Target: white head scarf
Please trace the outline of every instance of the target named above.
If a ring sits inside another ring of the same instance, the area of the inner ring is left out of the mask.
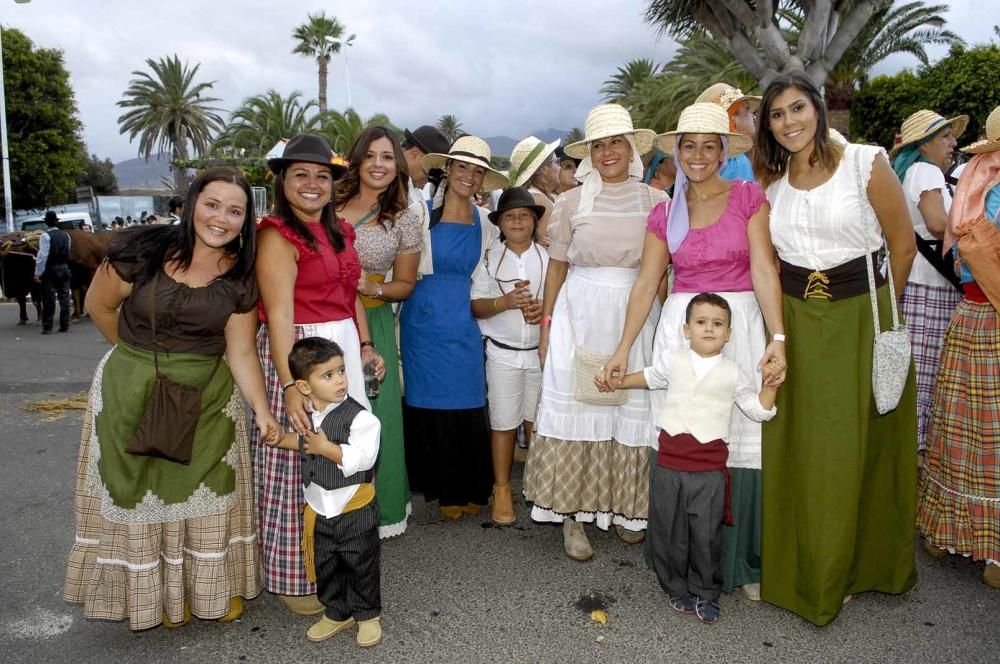
[[[675,146],[673,156],[676,169],[674,192],[666,222],[666,233],[668,249],[671,254],[675,252],[684,240],[689,231],[689,212],[686,198],[686,194],[689,184],[687,177],[679,161],[679,154],[682,135],[678,134],[675,138]],[[721,135],[722,153],[717,172],[721,172],[728,163],[729,142],[727,137]]]
[[[603,189],[603,180],[600,174],[594,166],[588,149],[588,156],[582,160],[575,174],[575,178],[582,182],[581,197],[577,212],[581,214],[587,214],[593,211],[594,201]],[[643,168],[639,152],[636,147],[633,134],[624,134],[632,149],[632,158],[629,164],[628,176],[630,180],[641,181],[643,174]]]

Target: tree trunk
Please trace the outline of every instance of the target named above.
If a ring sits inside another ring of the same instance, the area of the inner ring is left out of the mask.
[[[318,100],[319,104],[319,112],[321,115],[327,113],[327,87],[328,65],[327,59],[321,56],[318,60],[318,75],[319,79],[318,84],[319,96]]]
[[[183,195],[186,191],[187,187],[186,168],[175,165],[173,165],[174,194],[179,195]],[[175,134],[172,141],[173,149],[173,155],[176,160],[181,160],[186,161],[188,157],[186,138],[181,132],[179,136]]]

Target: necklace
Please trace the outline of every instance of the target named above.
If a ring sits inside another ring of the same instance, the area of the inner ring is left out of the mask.
[[[508,251],[508,247],[505,242],[504,248],[494,273],[494,278],[502,294],[506,295],[509,291],[504,291],[503,284],[515,284],[523,280],[520,279],[508,279],[502,280],[497,276],[502,265],[505,257]],[[537,244],[532,243],[539,262],[539,272],[542,276],[541,282],[544,280],[544,263],[542,259],[540,251]],[[533,299],[537,299],[543,284],[539,283],[536,288]]]

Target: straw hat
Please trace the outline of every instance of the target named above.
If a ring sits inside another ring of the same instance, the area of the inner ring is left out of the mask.
[[[486,170],[483,181],[482,191],[490,191],[504,188],[508,183],[508,179],[501,172],[494,169],[491,165],[492,156],[490,147],[483,139],[473,136],[464,136],[457,139],[452,145],[448,153],[430,153],[423,156],[421,160],[425,169],[429,171],[434,168],[444,169],[446,164],[449,160],[460,161],[482,167]]]
[[[978,154],[1000,150],[1000,106],[998,106],[988,115],[985,125],[986,139],[980,140],[960,149],[963,153]]]
[[[903,121],[901,129],[901,142],[893,147],[889,153],[890,159],[894,158],[897,153],[906,146],[916,143],[934,134],[946,126],[951,125],[953,133],[956,138],[964,132],[969,120],[968,115],[961,115],[947,120],[936,112],[924,109],[912,114]]]
[[[757,112],[762,99],[760,96],[744,95],[740,89],[725,83],[716,83],[705,90],[696,98],[694,103],[714,103],[720,106],[727,112],[732,105],[741,101],[746,103],[751,112]]]
[[[521,141],[514,147],[510,156],[511,165],[508,174],[511,187],[519,187],[527,183],[531,177],[546,161],[553,153],[562,141],[558,139],[548,144],[534,136],[529,136]]]
[[[588,114],[585,124],[585,138],[581,141],[574,142],[565,147],[565,152],[570,158],[583,159],[589,156],[589,144],[593,141],[614,136],[632,134],[636,148],[640,155],[644,154],[650,150],[656,137],[656,133],[649,129],[635,129],[629,111],[617,104],[604,104],[593,108]]]
[[[748,136],[730,131],[728,114],[721,106],[715,103],[703,103],[691,104],[681,112],[676,130],[657,135],[657,148],[668,155],[673,155],[675,150],[675,137],[684,134],[715,134],[727,137],[728,141],[728,156],[732,157],[749,151],[752,146],[752,139]]]

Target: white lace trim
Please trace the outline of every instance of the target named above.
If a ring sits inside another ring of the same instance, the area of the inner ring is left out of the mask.
[[[647,529],[647,519],[628,519],[620,515],[609,512],[576,512],[573,518],[579,523],[592,523],[602,530],[607,530],[613,525],[620,525],[628,530],[637,531],[643,531]],[[560,514],[534,505],[531,512],[531,519],[538,522],[547,523],[562,523],[569,515]]]
[[[379,526],[379,539],[385,539],[400,535],[406,531],[408,518],[411,516],[412,510],[412,505],[408,502],[405,508],[405,515],[403,520],[397,523],[384,526]]]
[[[102,389],[104,367],[114,348],[101,359],[96,370],[90,394],[92,413],[89,453],[84,493],[101,499],[101,512],[103,517],[114,523],[127,524],[159,523],[177,521],[222,513],[231,509],[236,499],[236,490],[221,496],[202,483],[184,502],[168,505],[149,489],[137,507],[129,509],[116,506],[100,477],[99,464],[101,452],[96,423],[97,417],[103,408]],[[244,417],[243,401],[236,385],[222,412],[239,427],[239,420]],[[222,461],[236,471],[239,462],[238,435],[234,435],[232,443]]]
[[[219,552],[200,552],[184,547],[185,553],[199,559],[224,559],[229,553],[230,545],[250,543],[256,541],[256,534],[248,536],[238,536],[230,539],[226,548]],[[133,572],[146,571],[158,568],[160,564],[160,560],[147,563],[137,563],[115,558],[107,558],[98,556],[95,560],[97,565],[105,565],[123,567]],[[183,565],[183,559],[168,558],[161,553],[161,558],[167,565]],[[98,544],[99,540],[84,540],[78,537],[77,542],[84,542],[90,544]]]
[[[948,487],[936,479],[929,473],[926,474],[927,478],[945,492],[958,497],[976,502],[989,504],[1000,505],[1000,496],[991,498],[959,492]]]

